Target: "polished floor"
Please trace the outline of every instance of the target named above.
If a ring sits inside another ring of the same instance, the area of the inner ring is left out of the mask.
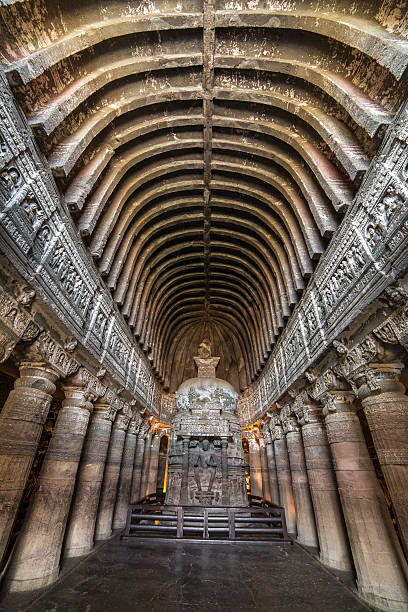
[[[0,609],[9,612],[129,612],[184,612],[189,610],[203,612],[250,611],[297,612],[365,612],[370,609],[358,601],[342,581],[325,570],[311,556],[296,545],[288,547],[273,547],[269,545],[157,543],[125,543],[116,538],[100,546],[89,556],[65,571],[63,577],[55,584],[44,591],[21,595],[2,595]]]

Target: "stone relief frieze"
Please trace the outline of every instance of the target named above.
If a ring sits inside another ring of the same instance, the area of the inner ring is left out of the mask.
[[[154,413],[161,402],[155,398],[159,394],[157,382],[149,371],[149,365],[127,326],[115,308],[111,296],[88,258],[50,173],[39,156],[30,131],[17,109],[4,73],[0,70],[0,249],[5,253],[20,274],[27,279],[43,301],[53,310],[63,323],[90,354],[106,367],[111,375],[119,384],[124,386]],[[7,325],[0,328],[0,346],[4,346],[2,359],[7,357],[18,334],[7,341]],[[18,336],[22,340],[34,335],[34,327],[24,332],[27,337]],[[16,321],[23,316],[18,310]]]
[[[252,406],[242,402],[245,413],[241,411],[242,425],[248,425],[261,416],[310,366],[349,324],[355,315],[386,289],[408,265],[408,131],[408,105],[405,105],[390,128],[379,154],[372,164],[354,201],[316,270],[300,301],[295,308],[287,326],[275,346],[264,370],[252,386],[253,396]],[[377,337],[387,342],[407,344],[407,308],[402,303],[392,318],[373,332]],[[358,356],[352,353],[346,364]],[[266,389],[266,394],[260,392],[261,388]]]

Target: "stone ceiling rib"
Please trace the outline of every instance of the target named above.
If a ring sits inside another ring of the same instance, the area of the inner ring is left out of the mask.
[[[129,326],[149,359],[158,378],[172,390],[181,379],[179,353],[185,356],[200,333],[208,332],[223,352],[221,376],[230,376],[236,386],[243,389],[257,378],[315,270],[316,265],[352,202],[386,131],[406,93],[407,42],[403,37],[404,20],[391,32],[381,18],[379,1],[362,2],[351,12],[345,2],[307,3],[296,0],[273,10],[260,0],[255,11],[224,0],[157,0],[153,3],[142,2],[130,11],[126,3],[89,1],[85,4],[45,0],[39,12],[36,0],[28,0],[0,8],[2,36],[1,57],[14,93],[49,164],[82,238]]]

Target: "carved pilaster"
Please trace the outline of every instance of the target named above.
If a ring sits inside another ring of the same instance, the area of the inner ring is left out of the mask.
[[[55,388],[55,383],[59,376],[63,377],[74,372],[79,366],[78,362],[60,345],[49,336],[46,332],[42,332],[33,344],[24,349],[24,354],[20,356],[20,377],[16,379],[13,390],[11,391],[0,415],[0,498],[0,558],[3,556],[21,498],[37,448],[43,426],[47,417]],[[15,320],[20,316],[17,309]]]
[[[369,456],[361,426],[353,404],[354,394],[348,390],[326,390],[321,397],[329,441],[333,458],[337,481],[355,567],[357,574],[357,585],[361,596],[370,604],[381,610],[403,610],[408,603],[408,592],[400,560],[403,556],[395,551],[398,545],[380,486],[371,460]]]
[[[143,461],[145,446],[145,437],[150,427],[150,423],[146,417],[141,419],[138,435],[133,470],[131,492],[131,503],[135,503],[139,501],[140,497],[141,480],[143,465]]]
[[[89,419],[93,409],[92,401],[106,390],[93,375],[84,368],[80,369],[64,386],[65,399],[62,404],[40,474],[38,488],[31,503],[28,514],[21,533],[8,575],[11,590],[29,590],[41,587],[55,580],[58,575],[61,550],[78,467]]]
[[[270,428],[271,436],[274,441],[274,450],[279,491],[280,503],[284,507],[288,532],[295,537],[297,532],[296,521],[296,514],[289,458],[286,442],[286,437],[283,431],[282,422],[277,414],[273,413],[270,422]]]
[[[292,413],[292,405],[285,405],[281,411],[281,420],[283,431],[286,436],[286,441],[288,452],[296,514],[297,530],[297,540],[306,546],[317,547],[318,545],[314,514],[308,480],[306,464],[300,427],[295,417]]]
[[[130,494],[133,468],[136,448],[137,436],[141,422],[141,417],[139,413],[135,413],[135,416],[130,420],[126,435],[120,473],[116,503],[113,518],[113,529],[123,529],[126,523],[127,512],[130,501]]]
[[[392,501],[406,552],[408,550],[408,398],[405,392],[405,388],[399,379],[403,367],[402,363],[394,362],[392,363],[371,363],[355,378],[358,391],[371,433],[377,454]]]
[[[302,434],[309,485],[313,504],[320,550],[320,558],[323,563],[338,570],[351,570],[351,566],[347,536],[343,519],[333,466],[321,409],[308,395],[306,391],[302,391],[296,397],[293,404],[293,410],[302,429]]]
[[[122,411],[118,413],[114,422],[111,435],[105,468],[95,529],[95,540],[108,539],[112,534],[114,506],[116,501],[117,491],[126,433],[131,417],[131,412],[128,407],[122,405]]]
[[[104,394],[94,403],[94,410],[87,433],[77,477],[75,490],[65,542],[64,554],[68,557],[80,556],[90,551],[94,544],[94,532],[106,458],[111,432],[112,424],[120,407],[120,403],[114,389],[107,387]]]

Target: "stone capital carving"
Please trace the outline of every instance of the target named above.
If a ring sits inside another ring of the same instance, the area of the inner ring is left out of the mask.
[[[269,426],[266,422],[263,428],[263,436],[265,444],[266,445],[270,444],[272,441],[271,434],[269,428]]]
[[[289,433],[291,433],[299,431],[299,426],[297,422],[296,417],[288,414],[287,416],[282,416],[281,419],[282,426],[283,432],[285,435]]]
[[[293,413],[296,417],[298,424],[301,426],[322,421],[322,415],[320,407],[316,405],[314,401],[309,397],[308,393],[303,389],[296,397],[293,404]]]
[[[348,412],[352,412],[354,409],[353,403],[355,398],[355,394],[351,391],[337,390],[332,390],[324,393],[320,398],[323,408],[323,415],[326,416],[333,413]]]
[[[130,415],[125,413],[119,412],[116,417],[115,421],[114,422],[114,428],[119,430],[126,431],[129,425],[131,419]]]
[[[142,417],[138,411],[134,411],[129,425],[129,429],[130,433],[137,435],[139,432],[142,421]]]
[[[146,417],[145,416],[142,420],[139,430],[139,437],[144,438],[147,436],[150,429],[150,422],[148,418]]]
[[[397,391],[404,392],[404,386],[399,381],[400,376],[405,365],[400,362],[392,362],[388,363],[371,363],[360,370],[354,377],[354,389],[358,396],[363,399],[367,396],[389,391]]]
[[[380,361],[384,358],[385,354],[384,348],[380,342],[374,338],[373,334],[369,334],[362,342],[350,349],[344,344],[338,341],[334,341],[333,345],[337,352],[341,357],[339,363],[334,369],[337,374],[345,378],[353,387],[355,379],[364,368],[370,363]]]
[[[92,399],[92,401],[104,395],[106,391],[106,387],[92,374],[84,367],[80,367],[78,371],[66,381],[67,386],[71,386],[83,388],[83,390],[87,392]]]
[[[404,349],[408,351],[408,292],[404,289],[400,287],[388,287],[384,293],[384,298],[394,309],[390,316],[379,326],[372,332],[382,341],[391,344],[400,344]]]
[[[20,356],[19,362],[44,362],[56,371],[61,378],[69,377],[77,371],[80,365],[70,352],[66,351],[57,341],[52,338],[48,332],[43,331],[29,348],[25,350],[24,354]]]
[[[25,310],[22,306],[28,304],[34,292],[27,290],[20,290],[19,297],[14,298],[0,286],[0,362],[5,361],[9,357],[17,343],[21,341],[29,341],[34,339],[39,334],[40,329],[33,319],[31,314]]]
[[[308,393],[313,399],[318,400],[328,391],[332,389],[337,389],[339,390],[346,389],[347,385],[344,381],[338,378],[332,369],[328,369],[320,375],[316,377],[313,383],[308,389]]]

